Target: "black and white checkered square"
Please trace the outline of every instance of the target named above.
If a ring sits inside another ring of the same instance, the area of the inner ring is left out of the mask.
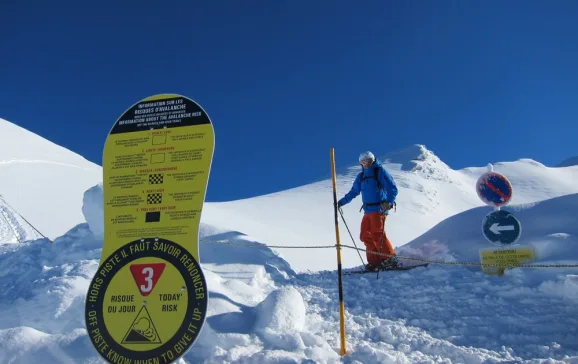
[[[158,204],[162,203],[162,193],[153,193],[147,195],[147,204]]]
[[[150,174],[149,177],[149,184],[162,184],[163,182],[163,174]]]

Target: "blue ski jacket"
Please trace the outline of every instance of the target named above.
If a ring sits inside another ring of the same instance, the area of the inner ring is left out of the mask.
[[[368,169],[363,169],[357,176],[349,192],[342,197],[338,202],[339,207],[347,204],[361,193],[364,213],[379,212],[388,214],[389,212],[382,209],[379,204],[386,201],[393,205],[397,196],[398,192],[396,184],[391,175],[377,159]],[[374,177],[377,172],[377,178]],[[380,184],[382,188],[379,188]]]

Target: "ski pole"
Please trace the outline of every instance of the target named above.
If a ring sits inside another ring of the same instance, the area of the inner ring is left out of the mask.
[[[354,244],[357,252],[362,262],[363,267],[365,267],[365,264],[358,249],[354,239],[348,227],[344,217],[343,214],[341,207],[339,207],[339,211],[343,221],[344,221],[344,225],[345,225]]]
[[[380,249],[379,253],[382,254],[382,258],[383,256],[383,247],[385,231],[385,220],[384,223],[382,225],[382,232],[380,236]],[[377,275],[376,279],[379,279],[379,273],[380,269],[378,269]]]

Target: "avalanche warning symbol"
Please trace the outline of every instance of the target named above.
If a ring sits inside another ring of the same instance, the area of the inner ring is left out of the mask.
[[[121,344],[162,344],[160,338],[149,313],[145,306],[143,305],[125,336]]]

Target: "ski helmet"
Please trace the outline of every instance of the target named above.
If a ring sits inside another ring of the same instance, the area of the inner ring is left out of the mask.
[[[375,161],[375,157],[372,152],[368,151],[364,151],[366,152],[361,153],[359,157],[359,161],[360,163],[365,160],[371,160],[372,162]]]

